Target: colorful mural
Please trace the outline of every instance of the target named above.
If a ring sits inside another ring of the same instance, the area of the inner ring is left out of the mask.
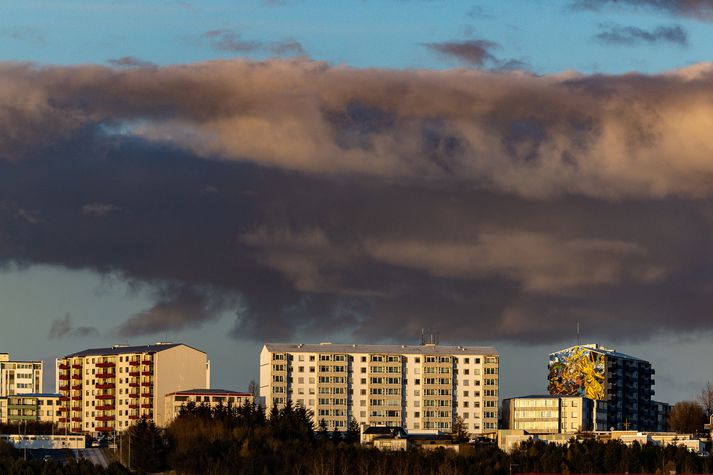
[[[605,392],[604,388],[606,365],[605,355],[583,347],[575,346],[561,351],[550,356],[548,381],[548,392],[553,395],[574,396],[583,396],[591,399],[600,400],[605,399]]]

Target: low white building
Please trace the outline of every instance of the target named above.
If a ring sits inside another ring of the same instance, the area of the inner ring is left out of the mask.
[[[519,397],[504,399],[502,406],[502,429],[523,430],[530,434],[575,433],[585,431],[598,431],[607,430],[606,402],[575,396],[537,395]]]

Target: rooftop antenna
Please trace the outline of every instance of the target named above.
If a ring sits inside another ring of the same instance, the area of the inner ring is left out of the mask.
[[[424,329],[422,326],[421,331],[421,344],[422,346],[425,345],[425,338],[424,333]]]
[[[580,334],[580,323],[578,320],[577,325],[577,346],[580,346],[581,335]]]

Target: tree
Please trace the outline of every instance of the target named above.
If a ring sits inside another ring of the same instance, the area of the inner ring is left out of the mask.
[[[708,381],[706,385],[697,396],[697,401],[703,409],[707,418],[713,417],[713,385]]]
[[[465,423],[461,416],[457,416],[451,430],[451,436],[454,442],[464,442],[468,441],[469,437],[468,432],[465,428]]]
[[[253,378],[249,383],[248,387],[248,391],[253,397],[253,401],[257,404],[260,400],[259,387],[255,380]]]
[[[668,420],[670,429],[678,433],[694,433],[701,432],[706,421],[706,416],[702,407],[697,403],[693,401],[683,401],[675,404],[671,410]]]
[[[138,423],[130,427],[128,430],[131,458],[131,468],[146,472],[157,472],[163,470],[166,466],[166,451],[163,437],[153,421],[149,421],[145,419],[141,419]]]

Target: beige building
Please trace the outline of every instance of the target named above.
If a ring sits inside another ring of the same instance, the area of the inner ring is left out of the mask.
[[[17,394],[42,393],[43,389],[43,365],[42,361],[11,361],[8,353],[0,353],[0,397],[10,396]]]
[[[15,423],[25,421],[33,421],[59,424],[60,412],[60,394],[23,394],[0,398],[0,422],[5,423]]]
[[[429,430],[450,431],[456,418],[460,416],[470,434],[494,433],[497,429],[498,414],[499,356],[494,347],[443,346],[434,344],[411,345],[277,344],[269,343],[263,347],[260,358],[260,395],[269,410],[272,405],[283,406],[289,400],[312,411],[316,422],[324,419],[328,428],[344,430],[353,418],[359,425],[401,427],[409,431]]]
[[[212,408],[221,405],[235,407],[254,402],[253,395],[249,393],[233,391],[221,389],[192,389],[173,392],[165,395],[164,425],[168,425],[180,412],[181,408],[191,403],[198,405],[204,405]]]
[[[523,430],[530,434],[576,433],[585,431],[606,430],[606,401],[596,401],[582,397],[573,396],[532,395],[503,400],[502,424],[504,429],[515,430]]]
[[[165,395],[172,392],[198,387],[210,387],[210,364],[205,353],[183,344],[158,343],[153,345],[137,346],[116,346],[109,348],[90,349],[57,359],[56,384],[62,400],[62,415],[59,420],[61,427],[77,433],[104,433],[124,430],[141,418],[153,420],[157,425],[164,425]]]

